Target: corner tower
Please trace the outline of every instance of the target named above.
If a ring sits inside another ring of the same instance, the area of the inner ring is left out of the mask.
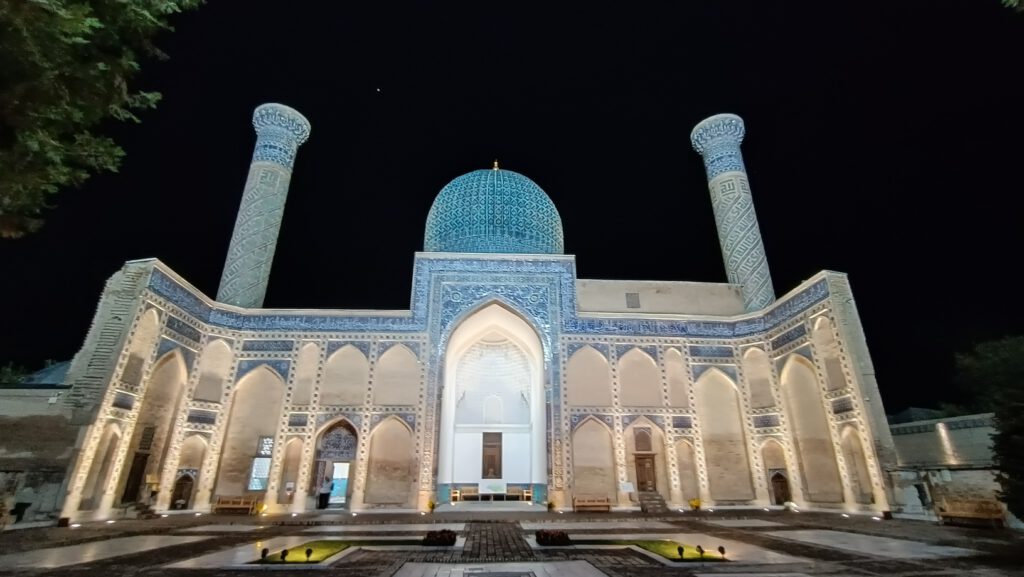
[[[245,308],[260,308],[263,304],[295,158],[299,146],[308,139],[311,127],[308,121],[299,113],[290,107],[272,103],[259,106],[254,110],[253,125],[257,134],[256,144],[217,296],[219,302]]]
[[[745,132],[743,120],[735,114],[719,114],[710,117],[697,124],[691,133],[691,144],[704,160],[723,257],[729,282],[740,285],[746,311],[761,310],[774,302],[775,296],[740,148]]]

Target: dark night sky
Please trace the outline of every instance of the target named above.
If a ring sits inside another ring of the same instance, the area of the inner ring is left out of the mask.
[[[461,173],[490,166],[492,159],[535,180],[552,198],[563,217],[567,253],[576,254],[579,277],[725,282],[703,166],[687,141],[692,125],[712,113],[735,112],[747,121],[744,153],[776,290],[781,295],[822,268],[849,272],[888,411],[952,400],[953,353],[978,341],[1021,331],[1024,317],[1014,281],[1022,240],[1020,197],[1024,109],[1019,88],[1024,18],[992,0],[920,2],[661,2],[531,8],[520,2],[432,3],[246,2],[215,1],[175,20],[177,31],[159,42],[172,59],[145,63],[137,87],[164,92],[164,102],[138,125],[110,127],[129,154],[120,173],[93,178],[82,190],[61,194],[42,232],[26,239],[0,242],[4,272],[0,359],[37,367],[45,358],[69,359],[82,344],[104,281],[127,260],[156,256],[207,294],[215,294],[254,142],[250,119],[254,106],[271,100],[295,107],[312,121],[312,137],[299,151],[266,303],[269,308],[408,308],[413,253],[420,249],[429,205],[442,186]]]

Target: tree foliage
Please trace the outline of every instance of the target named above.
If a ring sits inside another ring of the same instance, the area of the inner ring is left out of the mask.
[[[1000,497],[1007,505],[1008,509],[1019,518],[1024,518],[1024,336],[1016,336],[978,344],[971,352],[957,355],[956,361],[959,379],[962,385],[970,386],[979,400],[975,406],[982,409],[987,409],[994,413],[996,432],[993,436],[993,449],[995,464],[998,471],[997,480],[1001,486]]]
[[[1024,12],[1024,1],[1020,0],[1002,0],[1003,5],[1014,9],[1018,11]]]
[[[202,0],[0,0],[0,236],[12,238],[38,229],[49,196],[66,187],[79,186],[94,173],[117,170],[125,152],[112,139],[97,132],[98,124],[107,119],[138,122],[137,111],[154,107],[161,96],[157,92],[133,91],[128,87],[143,58],[165,58],[153,41],[158,32],[169,30],[168,19],[172,14],[197,7]]]

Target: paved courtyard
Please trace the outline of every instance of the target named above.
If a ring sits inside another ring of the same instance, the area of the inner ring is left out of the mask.
[[[817,513],[729,511],[666,514],[658,516],[619,513],[587,515],[488,511],[457,512],[431,515],[389,514],[272,516],[268,517],[174,515],[156,520],[119,520],[113,523],[87,523],[75,528],[36,528],[0,533],[0,576],[19,575],[103,577],[134,576],[210,577],[250,575],[268,567],[252,564],[265,548],[274,553],[315,540],[343,540],[355,544],[324,561],[276,572],[287,575],[304,573],[380,577],[537,577],[563,575],[568,577],[702,575],[793,577],[813,575],[849,576],[1024,576],[1024,536],[1008,530],[941,526],[930,523]],[[644,550],[601,541],[670,539],[712,551],[724,546],[729,562],[674,562]],[[538,547],[533,534],[538,529],[565,530],[575,542],[586,540],[588,544],[565,547]],[[422,548],[414,544],[431,529],[450,529],[460,537],[455,548]]]

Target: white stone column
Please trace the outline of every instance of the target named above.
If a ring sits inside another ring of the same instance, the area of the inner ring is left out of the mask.
[[[294,109],[278,104],[265,104],[256,108],[253,119],[257,140],[217,296],[219,302],[246,308],[262,308],[275,250],[294,162],[298,147],[307,140],[310,133],[310,123]]]
[[[774,302],[775,296],[740,148],[745,132],[744,123],[740,117],[732,114],[720,114],[708,118],[699,123],[691,132],[691,144],[704,160],[723,257],[729,282],[741,286],[746,310],[751,311],[761,310]]]

